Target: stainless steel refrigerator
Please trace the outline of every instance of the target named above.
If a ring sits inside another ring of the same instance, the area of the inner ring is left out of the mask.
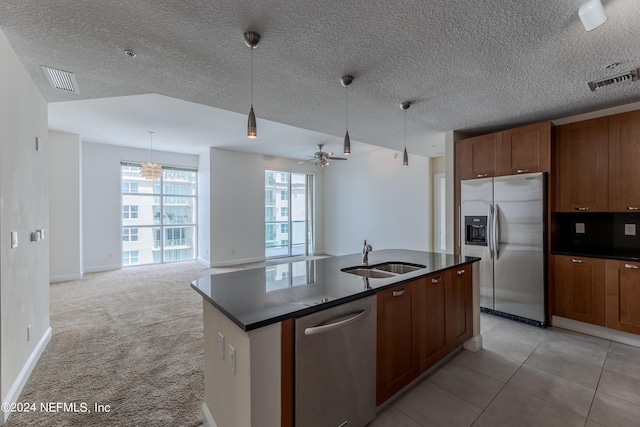
[[[544,273],[545,235],[545,173],[530,173],[503,177],[462,180],[461,185],[461,234],[463,255],[480,257],[480,305],[483,310],[529,323],[544,326],[546,321],[546,306]]]

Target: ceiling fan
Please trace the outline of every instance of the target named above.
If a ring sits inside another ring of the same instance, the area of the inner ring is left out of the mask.
[[[334,157],[332,152],[326,152],[322,151],[324,144],[318,144],[319,151],[315,152],[312,158],[306,161],[299,162],[299,164],[307,162],[313,162],[314,165],[319,165],[323,167],[330,164],[329,160],[347,160],[346,158],[340,157]]]

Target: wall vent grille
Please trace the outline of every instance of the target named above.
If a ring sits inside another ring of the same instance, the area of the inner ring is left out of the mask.
[[[44,72],[50,84],[54,89],[75,93],[79,93],[78,85],[76,79],[75,74],[65,71],[52,68],[45,66],[40,66]]]
[[[627,72],[610,77],[605,79],[589,82],[588,85],[592,92],[596,90],[596,89],[628,81],[634,81],[638,80],[639,71],[640,69],[636,68]]]

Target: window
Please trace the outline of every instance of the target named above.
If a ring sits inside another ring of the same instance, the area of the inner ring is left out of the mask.
[[[123,260],[122,262],[123,266],[129,265],[133,265],[138,264],[139,260],[138,261],[138,256],[139,252],[137,251],[123,251]]]
[[[138,183],[132,182],[123,182],[122,185],[122,192],[125,193],[138,193]]]
[[[139,172],[140,164],[121,163],[122,189],[122,218],[123,266],[136,264],[140,265],[196,259],[197,252],[197,170],[164,166],[162,175],[159,180],[149,181],[142,178]]]
[[[127,205],[123,205],[123,219],[137,219],[138,217],[138,206]]]
[[[312,235],[313,227],[313,176],[305,174],[265,170],[265,253],[267,257],[301,255],[312,253],[313,241]]]
[[[123,242],[137,242],[138,240],[138,228],[123,228],[123,232],[122,239]]]

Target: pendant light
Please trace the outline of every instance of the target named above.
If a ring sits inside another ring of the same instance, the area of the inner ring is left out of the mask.
[[[344,139],[343,150],[343,155],[348,155],[351,153],[350,140],[348,129],[348,87],[352,82],[354,78],[350,75],[345,75],[340,78],[341,83],[345,88],[345,113],[346,131]]]
[[[404,167],[408,167],[408,153],[406,147],[406,117],[408,108],[411,106],[411,102],[407,101],[403,102],[400,106],[401,108],[404,112],[404,146],[403,161],[403,165]]]
[[[162,174],[162,166],[157,163],[153,163],[153,136],[155,132],[151,131],[148,131],[150,138],[150,162],[146,163],[142,163],[140,170],[140,175],[147,180],[154,181],[159,179]]]
[[[247,135],[248,139],[257,139],[257,131],[256,120],[253,107],[253,60],[252,58],[253,54],[253,50],[258,46],[260,39],[260,34],[250,31],[244,32],[244,39],[245,43],[251,50],[251,60],[250,64],[251,72],[251,105],[249,114],[248,118]]]

